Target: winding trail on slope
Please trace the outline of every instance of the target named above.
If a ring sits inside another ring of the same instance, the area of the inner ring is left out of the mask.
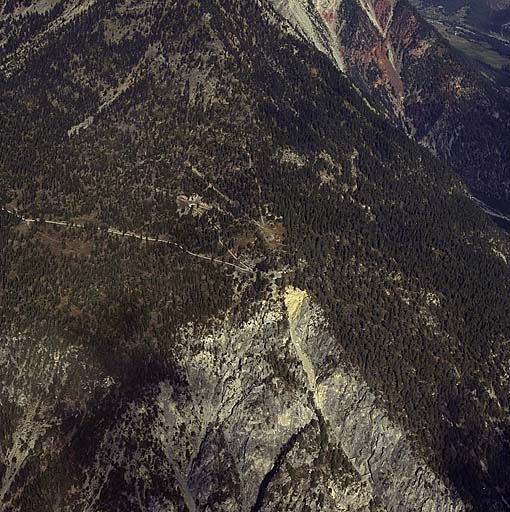
[[[244,273],[255,273],[254,270],[243,263],[242,266],[190,251],[176,242],[169,241],[132,232],[124,232],[116,228],[110,227],[103,229],[97,228],[97,231],[101,231],[113,235],[128,238],[132,238],[148,242],[159,243],[169,245],[177,248],[183,252],[195,258],[231,267],[236,269]],[[28,218],[4,207],[0,207],[0,210],[18,219],[28,225],[39,223],[77,229],[84,229],[87,227],[83,224],[78,224],[70,222],[50,220]]]

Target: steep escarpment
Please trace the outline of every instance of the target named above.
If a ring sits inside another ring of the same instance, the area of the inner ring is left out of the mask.
[[[96,407],[110,407],[117,396],[115,422],[106,419],[96,424],[94,455],[65,497],[59,494],[60,489],[45,489],[46,495],[58,500],[62,511],[78,506],[90,510],[140,508],[152,503],[169,510],[178,510],[183,502],[189,510],[203,510],[212,505],[223,510],[295,510],[305,506],[313,510],[372,510],[376,504],[382,510],[408,510],[425,505],[439,511],[459,511],[465,508],[417,454],[406,435],[393,424],[362,379],[351,369],[339,367],[325,379],[321,378],[324,364],[337,343],[327,331],[324,315],[308,298],[290,315],[283,302],[283,289],[277,298],[256,305],[257,313],[246,322],[238,323],[232,318],[222,317],[202,336],[190,325],[180,332],[182,381],[164,379],[157,384],[141,380],[139,394],[127,400],[114,390],[119,386],[112,376],[102,378],[90,370],[90,358],[76,349],[62,353],[51,339],[40,340],[37,351],[31,355],[19,349],[38,343],[20,336],[3,337],[2,370],[13,371],[11,357],[32,377],[18,375],[16,395],[10,387],[2,387],[2,399],[22,413],[12,433],[14,442],[6,454],[1,499],[5,507],[15,507],[20,498],[16,483],[38,464],[34,456],[46,462],[48,472],[59,482],[65,470],[54,448],[64,452],[80,449],[67,426],[74,418],[60,415],[72,407],[82,417],[76,428],[83,429],[90,420],[91,406],[68,394],[63,401],[63,389],[78,381],[96,394]],[[40,379],[48,383],[35,396],[27,385],[39,375],[33,365],[54,374]],[[312,364],[320,379],[311,384],[308,364]],[[76,374],[82,363],[87,369]]]
[[[290,24],[296,32],[305,40],[330,57],[341,70],[344,66],[341,54],[335,40],[335,26],[332,19],[325,20],[314,4],[313,0],[270,0],[277,12],[281,14]]]

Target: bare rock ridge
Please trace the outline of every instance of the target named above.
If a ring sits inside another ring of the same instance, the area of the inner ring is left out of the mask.
[[[322,12],[318,10],[314,4],[314,0],[271,0],[276,10],[287,19],[298,35],[313,45],[319,50],[331,58],[340,69],[344,68],[342,57],[335,39],[335,24],[321,16]]]
[[[463,505],[416,453],[409,438],[389,418],[360,376],[345,367],[326,373],[325,363],[336,343],[324,327],[327,323],[319,308],[300,290],[287,288],[285,300],[274,300],[258,305],[258,313],[242,326],[219,324],[207,336],[199,336],[191,327],[181,331],[182,343],[190,349],[182,354],[188,385],[178,390],[169,382],[162,382],[148,393],[151,399],[129,404],[115,425],[103,434],[98,452],[82,483],[74,492],[83,509],[98,510],[102,488],[119,464],[126,467],[124,479],[140,498],[149,492],[148,482],[141,484],[137,474],[150,464],[157,464],[160,475],[171,482],[189,511],[202,510],[212,500],[218,500],[221,511],[249,511],[298,510],[306,504],[311,510],[364,511],[375,510],[411,510],[458,512],[465,510]],[[13,481],[23,469],[29,452],[44,439],[49,443],[58,441],[42,414],[54,407],[47,389],[40,389],[40,397],[31,396],[28,389],[22,387],[17,391],[28,414],[15,435],[19,440],[6,455],[7,470],[2,481],[2,502],[6,508]],[[59,378],[61,386],[66,384],[76,355],[68,352],[55,357],[53,380]],[[5,370],[9,361],[28,340],[13,337],[4,340],[0,366]],[[144,449],[128,450],[128,446],[139,434],[151,440]],[[50,356],[41,346],[41,369]],[[216,464],[223,466],[223,471],[214,471]],[[306,475],[312,470],[312,480]]]

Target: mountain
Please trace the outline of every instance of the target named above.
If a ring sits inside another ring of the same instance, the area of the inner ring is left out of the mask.
[[[318,17],[311,26],[298,15],[299,28],[263,0],[42,1],[9,3],[2,13],[3,44],[0,65],[0,375],[0,503],[5,511],[334,511],[505,511],[510,500],[510,316],[510,240],[480,210],[459,178],[429,151],[411,140],[378,111],[383,108],[342,72],[328,33]]]
[[[485,77],[469,62],[450,47],[443,37],[422,18],[406,0],[335,0],[317,2],[316,9],[322,16],[324,23],[334,35],[338,52],[345,72],[364,93],[373,97],[385,112],[415,140],[438,156],[459,173],[477,197],[507,213],[510,212],[510,105],[507,94]],[[287,2],[287,9],[291,9],[297,2]],[[311,1],[299,0],[311,9]],[[279,9],[285,15],[287,11]]]

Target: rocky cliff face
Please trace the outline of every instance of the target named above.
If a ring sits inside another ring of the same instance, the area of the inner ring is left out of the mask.
[[[326,22],[314,4],[314,0],[272,0],[275,9],[287,19],[294,31],[305,40],[330,57],[340,69],[343,69],[343,63],[341,54],[335,40],[335,26],[331,19]]]
[[[394,424],[360,375],[343,364],[332,369],[328,362],[337,351],[335,339],[328,333],[325,317],[304,292],[290,287],[283,291],[273,288],[272,297],[257,305],[254,316],[239,325],[232,317],[219,318],[208,332],[201,334],[190,324],[180,333],[182,383],[167,381],[142,388],[138,397],[119,403],[114,421],[97,424],[95,455],[76,478],[67,496],[60,495],[57,510],[103,510],[105,504],[119,510],[148,507],[154,510],[181,510],[183,502],[189,511],[213,509],[222,511],[277,510],[335,510],[339,511],[412,510],[455,512],[465,510],[461,501],[427,465],[414,448],[412,439]],[[90,358],[71,348],[48,350],[48,340],[41,340],[35,354],[20,349],[35,343],[21,335],[4,338],[0,362],[3,373],[23,369],[39,387],[30,387],[21,374],[0,389],[3,406],[15,410],[18,419],[10,449],[2,455],[3,475],[0,498],[5,510],[16,510],[17,482],[44,460],[54,466],[55,449],[73,453],[72,432],[66,432],[66,424],[73,421],[66,411],[80,411],[82,425],[93,411],[78,396],[62,395],[64,389],[80,376],[81,386],[99,395],[97,407],[113,407],[116,383],[112,377],[79,370],[83,363],[90,365]],[[120,477],[124,483],[114,491]]]

